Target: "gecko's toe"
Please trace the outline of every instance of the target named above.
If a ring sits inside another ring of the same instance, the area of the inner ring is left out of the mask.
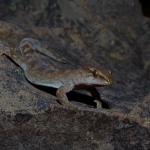
[[[96,108],[102,108],[102,103],[98,100],[94,100],[94,101],[96,104]]]

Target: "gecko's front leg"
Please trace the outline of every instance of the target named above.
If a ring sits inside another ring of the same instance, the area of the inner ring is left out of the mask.
[[[93,88],[89,88],[88,90],[95,99],[94,101],[96,104],[97,109],[98,108],[102,108],[102,104],[100,94],[95,87],[91,87]]]
[[[67,107],[75,108],[75,106],[69,102],[69,101],[66,94],[72,90],[73,88],[73,86],[69,85],[65,85],[67,86],[61,86],[61,87],[57,89],[56,93],[57,99],[58,97],[58,102]]]

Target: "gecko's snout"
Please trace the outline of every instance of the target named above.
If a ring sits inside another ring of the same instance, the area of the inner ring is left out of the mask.
[[[111,76],[108,80],[107,78],[107,81],[109,85],[112,84],[112,78]]]
[[[112,84],[112,73],[109,69],[108,72],[106,76],[105,75],[106,82],[107,80],[108,85]]]

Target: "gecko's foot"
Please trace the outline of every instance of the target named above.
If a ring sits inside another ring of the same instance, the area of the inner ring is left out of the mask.
[[[67,103],[62,105],[65,106],[65,107],[70,109],[73,110],[77,110],[79,108],[77,106],[70,103]]]
[[[101,104],[100,100],[94,100],[94,101],[96,104],[96,108],[102,108],[102,102]]]
[[[9,52],[8,54],[6,50],[6,52],[1,52],[0,50],[0,56],[3,56],[9,54]]]
[[[77,108],[78,107],[68,101],[67,102],[65,101],[61,101],[61,103],[59,99],[57,99],[58,103],[65,107],[66,108],[76,110]]]

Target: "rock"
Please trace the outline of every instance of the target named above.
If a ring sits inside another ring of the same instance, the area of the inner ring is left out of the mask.
[[[70,1],[64,0],[50,1],[46,0],[42,1],[36,0],[29,1],[17,0],[7,0],[9,1],[0,0],[1,5],[0,20],[0,40],[15,48],[24,37],[32,37],[40,40],[42,46],[53,52],[56,56],[67,60],[66,64],[59,64],[44,57],[38,59],[37,65],[52,66],[58,69],[74,68],[78,66],[84,66],[88,64],[97,66],[101,65],[112,70],[113,76],[113,82],[112,86],[98,89],[101,94],[104,104],[102,109],[94,109],[91,103],[91,98],[80,93],[72,92],[68,94],[69,99],[73,101],[76,105],[80,106],[78,111],[67,109],[61,106],[56,102],[55,89],[34,86],[27,82],[20,68],[15,65],[14,63],[4,56],[0,57],[0,130],[0,149],[9,149],[13,150],[20,149],[73,149],[114,150],[112,149],[121,150],[132,150],[143,149],[148,150],[150,146],[150,111],[149,96],[150,92],[149,63],[149,48],[150,46],[149,41],[150,33],[149,18],[145,20],[140,7],[140,3],[136,0],[111,0],[107,1],[103,0],[95,1],[97,0],[74,0]]]

